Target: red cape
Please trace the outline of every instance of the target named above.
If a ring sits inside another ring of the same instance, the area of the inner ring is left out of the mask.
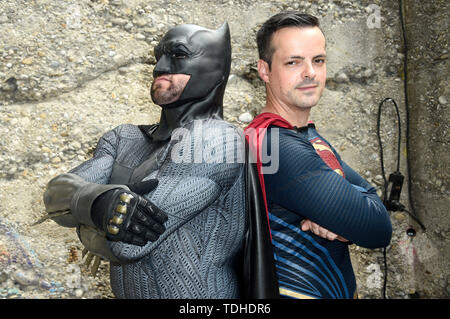
[[[262,144],[266,132],[269,125],[275,125],[284,128],[292,129],[293,127],[289,122],[277,114],[265,112],[260,114],[254,118],[252,122],[245,128],[244,132],[251,151],[256,159],[257,170],[258,172],[261,189],[264,201],[268,225],[269,223],[268,210],[266,196],[263,174],[262,173],[262,162],[261,160]]]
[[[268,213],[262,169],[261,156],[256,157],[260,160],[255,161],[256,150],[263,140],[266,129],[270,124],[274,124],[284,127],[292,127],[289,123],[277,115],[269,113],[263,113],[254,120],[245,130],[246,136],[246,163],[245,167],[246,185],[246,198],[247,226],[244,244],[243,277],[242,297],[252,299],[270,299],[279,298],[279,291],[270,232],[270,226],[268,222]],[[263,126],[262,130],[258,129],[254,130],[251,128],[259,128]],[[258,134],[251,134],[255,132]]]

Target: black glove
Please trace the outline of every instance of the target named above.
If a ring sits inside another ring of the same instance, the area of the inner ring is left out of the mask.
[[[164,223],[168,219],[167,214],[162,211],[148,200],[141,196],[156,188],[158,181],[154,179],[127,185],[131,191],[120,189],[113,189],[106,192],[99,196],[94,202],[92,206],[91,213],[92,219],[95,225],[106,233],[106,237],[112,241],[118,241],[141,246],[145,245],[149,241],[156,241],[165,230]]]

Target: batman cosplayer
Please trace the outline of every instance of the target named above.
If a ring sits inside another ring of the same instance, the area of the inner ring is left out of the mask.
[[[223,120],[223,97],[230,70],[231,52],[229,28],[226,23],[216,31],[193,25],[179,25],[168,31],[155,49],[156,65],[153,72],[152,100],[162,107],[160,122],[154,125],[121,125],[103,135],[99,141],[93,157],[68,173],[57,176],[49,182],[44,197],[48,217],[64,227],[76,227],[81,242],[98,263],[99,257],[110,261],[110,276],[113,293],[119,298],[257,298],[276,297],[278,292],[274,275],[272,252],[265,213],[259,190],[259,182],[255,168],[244,155],[249,156],[242,133]],[[161,88],[176,84],[175,77],[180,74],[188,79],[180,95],[161,96]]]

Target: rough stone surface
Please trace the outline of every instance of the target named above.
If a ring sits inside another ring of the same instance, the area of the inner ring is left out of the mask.
[[[237,0],[227,1],[101,0],[41,1],[13,0],[0,3],[0,298],[113,298],[108,281],[108,265],[103,263],[96,278],[82,264],[80,244],[74,230],[59,227],[52,221],[30,226],[45,214],[42,198],[46,183],[54,176],[67,171],[90,157],[100,136],[108,130],[122,123],[146,124],[159,121],[159,107],[150,102],[149,91],[154,63],[153,48],[164,33],[175,24],[192,23],[216,29],[227,20],[231,29],[233,56],[232,70],[225,97],[225,118],[243,129],[264,105],[264,87],[256,72],[257,53],[255,39],[257,28],[270,16],[282,10],[303,10],[319,16],[327,38],[328,68],[327,87],[319,104],[313,109],[312,116],[322,134],[328,138],[346,161],[377,188],[381,197],[383,181],[376,131],[378,104],[386,97],[392,98],[399,104],[402,130],[400,171],[406,176],[404,68],[405,51],[403,45],[398,4],[394,1],[335,1]],[[388,298],[441,298],[450,296],[449,280],[448,153],[448,5],[446,1],[421,2],[405,1],[408,47],[408,89],[410,100],[412,191],[417,213],[427,228],[425,232],[404,212],[391,213],[394,232],[391,244],[387,249],[388,276],[386,293]],[[383,251],[351,247],[360,298],[383,298],[384,270]],[[397,123],[395,110],[389,102],[383,105],[381,130],[386,174],[394,171],[396,163]],[[409,210],[406,182],[401,200]],[[409,237],[405,231],[412,226],[416,231],[416,237]],[[429,24],[430,19],[441,23]]]

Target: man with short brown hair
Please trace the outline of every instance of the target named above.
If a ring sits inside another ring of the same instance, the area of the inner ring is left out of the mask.
[[[326,42],[317,17],[297,12],[283,12],[272,17],[263,24],[257,35],[259,55],[258,68],[259,76],[266,84],[266,104],[262,111],[245,130],[250,144],[257,157],[262,190],[265,195],[280,293],[281,297],[302,298],[353,298],[356,292],[356,284],[348,248],[350,242],[369,248],[385,247],[389,244],[392,232],[389,216],[374,188],[363,179],[342,160],[334,148],[317,132],[313,123],[309,119],[311,108],[317,104],[325,87],[326,79]],[[271,154],[269,162],[265,161],[266,154]],[[272,154],[280,154],[276,159]]]

